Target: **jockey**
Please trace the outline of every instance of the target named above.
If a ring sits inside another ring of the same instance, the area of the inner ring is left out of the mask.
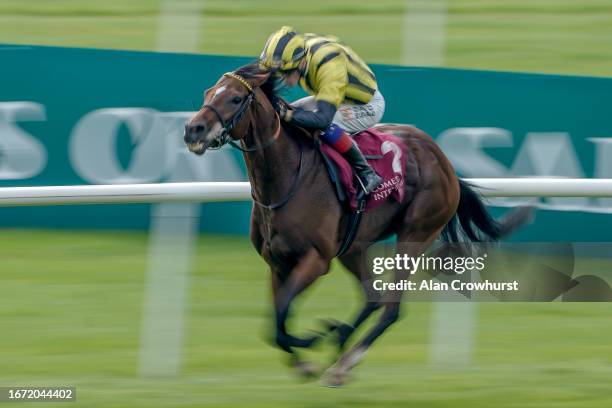
[[[292,27],[284,26],[268,38],[260,58],[261,64],[280,74],[285,84],[290,87],[294,86],[299,82],[300,86],[311,95],[294,102],[288,109],[282,108],[280,114],[283,120],[303,127],[322,130],[321,138],[345,157],[357,174],[367,195],[384,181],[370,166],[349,133],[354,134],[373,126],[382,118],[385,106],[384,98],[378,89],[375,76],[366,64],[347,46],[339,42],[337,38],[320,36],[313,34],[299,34]]]

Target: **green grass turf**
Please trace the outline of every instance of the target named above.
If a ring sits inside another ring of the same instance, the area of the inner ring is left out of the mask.
[[[442,369],[428,366],[430,305],[426,303],[408,304],[403,318],[368,354],[348,389],[329,389],[298,380],[284,364],[281,353],[267,343],[270,307],[267,270],[246,239],[211,236],[200,237],[190,287],[183,373],[177,378],[144,379],[138,377],[138,354],[148,236],[142,233],[2,230],[0,242],[0,385],[77,385],[78,402],[52,406],[83,407],[313,407],[334,406],[367,407],[409,406],[422,407],[612,407],[612,328],[610,324],[612,304],[478,304],[474,364],[466,368]],[[298,303],[294,330],[302,332],[313,325],[316,318],[331,317],[344,318],[358,306],[358,292],[348,275],[338,266]],[[323,345],[308,356],[322,363],[330,359],[331,345]]]
[[[444,61],[446,66],[475,68],[609,76],[612,71],[612,2],[604,0],[447,0],[447,41]],[[205,0],[203,22],[199,36],[199,52],[210,53],[257,56],[269,32],[285,24],[293,25],[303,31],[336,34],[351,46],[369,62],[401,64],[403,19],[406,4],[414,0],[378,0],[374,2],[347,0],[280,1],[276,0]],[[3,0],[0,4],[0,42],[152,50],[156,49],[158,14],[161,0],[108,0],[101,2],[81,0]]]

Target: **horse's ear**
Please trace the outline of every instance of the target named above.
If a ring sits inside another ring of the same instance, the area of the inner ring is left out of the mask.
[[[258,87],[265,83],[267,81],[271,74],[270,72],[263,72],[250,76],[249,81],[252,85],[254,87]]]

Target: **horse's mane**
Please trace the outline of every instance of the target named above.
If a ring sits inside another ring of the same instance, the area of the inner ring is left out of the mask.
[[[259,88],[262,90],[270,102],[273,108],[278,112],[280,104],[288,104],[280,95],[280,92],[283,88],[282,83],[276,75],[272,74],[268,78]],[[241,67],[234,71],[235,74],[239,75],[248,81],[250,79],[259,75],[271,73],[270,71],[264,67],[261,66],[258,61],[256,61]],[[303,128],[288,122],[282,122],[284,127],[285,126],[296,129],[300,133],[305,134],[308,140],[312,140],[312,137],[309,131]]]
[[[279,81],[275,75],[270,75],[266,81],[259,87],[264,93],[272,105],[276,109],[278,102],[283,99],[279,95]],[[250,79],[257,76],[270,73],[270,71],[264,67],[261,66],[257,60],[241,67],[234,71],[235,74],[239,75],[248,81]]]

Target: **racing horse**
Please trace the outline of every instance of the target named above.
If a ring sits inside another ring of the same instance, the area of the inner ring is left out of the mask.
[[[269,266],[275,316],[275,343],[288,354],[291,365],[304,375],[318,375],[313,365],[300,358],[296,349],[310,347],[330,332],[319,332],[309,337],[299,337],[288,332],[287,327],[292,301],[319,277],[326,274],[341,245],[349,223],[349,214],[337,198],[320,153],[315,147],[312,133],[281,121],[277,112],[279,105],[284,102],[277,94],[274,76],[254,62],[222,76],[214,86],[205,92],[203,106],[185,125],[184,140],[191,152],[201,155],[208,149],[219,148],[228,143],[242,150],[252,190],[253,202],[250,230],[250,238],[256,250]],[[406,159],[404,200],[400,202],[389,200],[364,214],[353,244],[339,257],[340,261],[360,283],[365,296],[364,305],[350,322],[331,325],[340,351],[337,361],[323,374],[323,385],[338,386],[344,383],[350,370],[360,361],[367,350],[400,316],[401,293],[385,294],[374,290],[369,282],[373,272],[362,261],[369,244],[396,234],[399,252],[415,257],[424,252],[439,236],[456,241],[461,231],[472,241],[495,241],[524,222],[524,216],[509,217],[507,222],[498,222],[489,215],[480,197],[468,184],[457,177],[451,164],[430,136],[415,127],[400,125],[386,125],[378,129],[395,134],[407,146],[409,155]],[[369,331],[350,348],[345,347],[352,333],[378,309],[383,309],[378,320]],[[395,271],[394,280],[407,278],[402,271]]]

